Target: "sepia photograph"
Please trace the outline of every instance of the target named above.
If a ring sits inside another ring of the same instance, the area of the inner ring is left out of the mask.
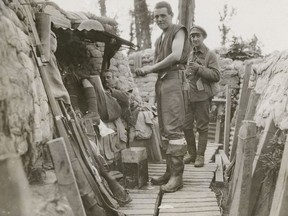
[[[0,0],[0,216],[288,216],[288,31],[286,27],[288,20],[288,0],[61,0]]]

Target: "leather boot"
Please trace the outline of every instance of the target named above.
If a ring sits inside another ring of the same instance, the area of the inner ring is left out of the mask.
[[[186,129],[188,130],[184,130],[185,138],[187,143],[188,151],[188,155],[187,153],[184,157],[184,162],[185,164],[194,163],[196,158],[196,146],[195,137],[193,129]]]
[[[199,132],[198,144],[198,148],[197,155],[204,156],[205,154],[206,149],[208,140],[208,131],[204,131],[206,132]]]
[[[88,108],[87,115],[86,113],[83,117],[83,120],[87,119],[91,119],[92,120],[94,124],[99,125],[100,121],[100,117],[98,113],[98,109],[97,102],[96,94],[94,88],[95,87],[85,87],[84,90],[85,95],[87,103]]]
[[[204,165],[204,160],[205,162],[204,156],[207,145],[208,137],[208,132],[204,131],[206,132],[199,132],[198,149],[197,156],[194,166],[197,167],[203,167]]]
[[[184,167],[183,156],[171,156],[171,176],[167,184],[161,186],[161,191],[165,193],[171,193],[175,192],[183,187],[183,177]]]
[[[197,156],[194,166],[197,167],[203,167],[204,165],[204,156],[198,155]]]
[[[166,170],[164,174],[160,177],[155,179],[156,178],[152,178],[151,180],[151,183],[154,185],[162,185],[166,184],[169,180],[171,175],[171,156],[172,155],[168,154],[166,156]]]

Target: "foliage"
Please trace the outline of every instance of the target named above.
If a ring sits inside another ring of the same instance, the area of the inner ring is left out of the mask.
[[[243,61],[247,59],[257,58],[262,56],[262,51],[260,45],[260,43],[256,35],[252,35],[254,36],[250,39],[244,41],[242,37],[238,37],[234,36],[233,35],[231,43],[226,54],[224,54],[225,57],[230,58],[234,60],[241,60]]]
[[[268,171],[265,173],[266,179],[270,176],[278,176],[278,174],[280,167],[283,153],[285,144],[286,134],[282,131],[278,130],[270,141],[271,145],[269,149],[270,151],[262,156],[261,156],[259,160],[264,164],[264,167],[263,168]]]
[[[134,10],[130,12],[133,22],[131,25],[130,30],[130,35],[131,39],[134,39],[134,34],[136,39],[138,48],[143,49],[151,48],[151,27],[150,27],[153,22],[153,16],[152,12],[148,10],[148,7],[146,3],[146,0],[134,0]]]
[[[233,16],[236,15],[236,9],[234,8],[229,9],[227,4],[225,4],[223,9],[223,13],[219,12],[220,20],[219,18],[220,24],[218,27],[218,28],[221,33],[221,37],[222,37],[221,41],[221,45],[224,46],[225,46],[228,39],[228,35],[231,29],[229,26],[229,23]]]

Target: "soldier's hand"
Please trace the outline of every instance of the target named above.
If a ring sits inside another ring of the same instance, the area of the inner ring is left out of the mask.
[[[137,68],[135,71],[136,76],[145,76],[146,75],[145,71],[141,68]]]
[[[153,66],[149,65],[147,65],[141,68],[136,69],[135,72],[137,76],[144,76],[148,74],[153,72]]]
[[[188,67],[189,67],[190,70],[194,72],[198,72],[198,70],[200,67],[200,65],[198,63],[194,62],[190,62]]]

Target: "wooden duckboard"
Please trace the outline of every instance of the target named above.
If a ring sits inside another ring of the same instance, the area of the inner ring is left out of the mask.
[[[193,164],[186,164],[183,176],[184,180],[184,188],[174,193],[167,193],[163,195],[162,202],[159,208],[159,216],[176,216],[174,215],[183,216],[220,216],[220,210],[218,206],[216,197],[214,192],[209,188],[217,167],[216,163],[209,163],[210,159],[220,145],[209,143],[207,146],[207,150],[205,154],[205,166],[200,168],[195,168]],[[134,215],[139,216],[153,216],[156,202],[160,187],[149,184],[140,189],[133,189],[129,190],[133,201],[124,207],[120,207],[120,211],[124,213],[128,216]],[[162,164],[149,164],[149,177],[159,177],[166,171],[166,164]]]

